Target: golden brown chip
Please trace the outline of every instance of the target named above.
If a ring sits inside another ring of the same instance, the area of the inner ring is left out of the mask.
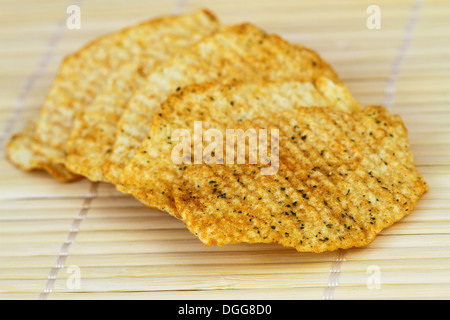
[[[6,148],[6,154],[9,161],[22,170],[29,171],[33,169],[32,161],[33,157],[33,153],[31,151],[31,145],[34,133],[35,127],[35,122],[30,121],[27,126],[23,131],[12,136],[9,141]]]
[[[279,128],[279,171],[273,175],[262,175],[259,165],[192,165],[184,171],[183,180],[173,185],[176,207],[187,227],[206,245],[223,245],[242,242],[255,243],[278,243],[302,252],[320,252],[366,245],[371,242],[378,233],[411,212],[420,197],[429,188],[415,168],[407,137],[407,131],[400,117],[390,115],[383,107],[367,107],[362,111],[349,114],[326,108],[303,108],[268,118],[257,118],[244,124],[243,128]]]
[[[67,155],[65,165],[70,171],[78,173],[93,181],[102,181],[102,166],[111,151],[112,146],[116,132],[116,124],[128,100],[132,93],[139,85],[144,75],[139,69],[139,63],[127,63],[109,77],[105,88],[90,104],[76,113],[66,148]],[[150,62],[155,62],[152,58]]]
[[[117,123],[128,101],[134,92],[151,72],[157,64],[166,60],[173,54],[198,41],[205,36],[214,32],[219,26],[218,20],[211,18],[207,12],[200,11],[194,14],[182,16],[168,20],[153,30],[151,35],[146,36],[146,49],[140,57],[119,67],[109,78],[103,91],[89,104],[76,113],[71,132],[66,147],[67,156],[66,161],[67,168],[73,172],[80,174],[94,181],[103,181],[102,168],[103,164],[111,152],[115,139]]]
[[[130,160],[143,140],[147,137],[153,117],[164,100],[179,88],[189,85],[211,82],[224,83],[234,80],[240,81],[298,79],[313,80],[323,75],[334,81],[338,78],[335,73],[315,52],[300,46],[295,46],[274,35],[270,35],[250,24],[241,24],[232,26],[223,27],[220,31],[208,37],[181,53],[176,55],[166,63],[159,66],[148,78],[141,88],[134,95],[129,102],[119,121],[116,139],[111,155],[104,167],[104,176],[111,182],[115,184],[120,183],[120,176],[125,166]]]
[[[6,148],[6,153],[8,160],[21,170],[26,171],[31,171],[35,169],[35,163],[39,158],[31,152],[31,145],[33,140],[35,127],[35,124],[32,120],[22,132],[12,136],[9,141]],[[64,169],[64,166],[58,165],[50,165],[45,168],[56,179],[62,182],[74,181],[80,177]]]
[[[314,82],[317,88],[324,96],[329,102],[329,106],[333,106],[333,110],[334,109],[346,112],[359,110],[361,108],[359,103],[350,93],[345,85],[341,82],[335,82],[325,77],[320,77]]]
[[[162,105],[154,119],[150,133],[144,141],[122,174],[122,183],[116,186],[118,190],[132,195],[149,207],[156,207],[178,217],[175,207],[171,190],[174,183],[180,178],[184,164],[175,164],[172,155],[172,151],[177,142],[172,140],[172,135],[178,129],[187,129],[192,132],[195,121],[202,121],[202,130],[215,129],[225,134],[227,128],[234,128],[245,120],[260,116],[267,116],[271,114],[291,109],[297,106],[333,106],[312,83],[295,80],[278,82],[264,82],[232,83],[225,85],[210,84],[204,85],[194,85],[185,87],[168,98]],[[352,99],[346,104],[348,112],[361,109],[360,105]],[[343,99],[339,102],[341,109],[346,95],[342,95]],[[344,91],[346,86],[336,84]]]
[[[112,71],[118,68],[124,63],[147,57],[157,59],[165,59],[168,52],[160,49],[165,49],[167,44],[171,46],[184,45],[188,42],[195,39],[197,34],[209,34],[219,26],[215,17],[209,11],[201,10],[192,14],[178,17],[164,17],[151,20],[106,36],[100,37],[75,53],[65,58],[59,69],[58,73],[43,105],[31,144],[33,158],[27,160],[31,168],[44,169],[48,170],[50,174],[57,172],[60,177],[70,177],[75,176],[65,169],[65,149],[75,113],[89,104],[103,89],[107,78]],[[17,159],[19,155],[10,158]]]

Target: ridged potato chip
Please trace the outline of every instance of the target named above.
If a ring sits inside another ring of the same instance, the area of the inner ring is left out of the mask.
[[[279,168],[275,175],[264,175],[260,169],[266,165],[257,164],[251,165],[201,164],[189,166],[173,186],[176,208],[189,230],[205,244],[223,245],[243,242],[252,243],[277,243],[304,252],[321,252],[367,245],[380,232],[411,212],[422,194],[429,188],[415,167],[407,138],[407,131],[400,117],[390,115],[385,108],[372,106],[353,113],[346,113],[327,108],[300,108],[280,115],[249,120],[241,128],[275,128],[279,130]]]
[[[161,22],[152,30],[147,31],[152,33],[146,36],[146,43],[141,55],[133,60],[118,67],[106,81],[104,89],[95,97],[93,101],[75,114],[73,125],[66,147],[67,157],[65,163],[69,170],[95,181],[104,181],[102,167],[112,151],[112,147],[115,140],[117,123],[129,99],[153,70],[157,64],[168,60],[173,54],[194,43],[206,36],[215,32],[219,27],[219,23],[209,12],[199,11],[192,14],[169,18]]]
[[[8,160],[18,168],[24,171],[31,171],[37,169],[44,169],[52,175],[56,179],[63,182],[73,181],[81,177],[67,170],[64,165],[50,164],[46,163],[45,159],[34,154],[31,149],[33,141],[35,129],[35,121],[30,121],[26,128],[21,132],[13,135],[10,139],[6,147],[6,155]],[[38,168],[35,165],[36,161],[40,161],[43,165]]]
[[[172,156],[173,148],[177,142],[172,141],[172,136],[177,129],[188,129],[192,135],[195,121],[200,121],[204,132],[210,129],[219,130],[224,136],[227,128],[234,128],[245,120],[260,116],[266,116],[299,106],[333,106],[338,105],[337,109],[344,109],[348,112],[353,112],[361,108],[358,102],[353,99],[342,83],[335,83],[320,76],[317,81],[322,84],[320,91],[312,82],[295,80],[276,82],[256,82],[234,83],[223,85],[212,84],[202,85],[194,85],[183,88],[171,96],[163,103],[153,121],[151,131],[121,175],[122,181],[117,187],[119,191],[130,194],[149,207],[156,207],[173,215],[179,217],[174,204],[171,190],[174,183],[179,180],[185,165],[184,163],[174,163]],[[321,92],[328,87],[324,84],[331,83],[340,89],[340,98],[336,99],[336,94],[331,101]],[[189,154],[193,154],[189,148]]]
[[[78,111],[88,106],[104,88],[110,74],[126,63],[144,58],[165,60],[170,52],[166,50],[168,46],[182,46],[191,40],[198,39],[196,35],[212,33],[218,26],[217,19],[208,10],[200,10],[192,14],[180,16],[168,16],[150,20],[109,35],[98,38],[78,51],[65,58],[51,87],[40,113],[31,142],[26,144],[32,150],[32,157],[21,162],[20,155],[12,155],[18,148],[11,148],[9,158],[16,161],[16,165],[26,170],[39,169],[44,169],[61,181],[70,181],[79,177],[65,168],[66,148],[66,143],[72,127],[74,116]],[[22,154],[25,149],[21,148]],[[26,134],[22,136],[31,136]]]
[[[108,181],[114,184],[120,184],[120,176],[124,168],[131,159],[142,142],[148,135],[153,118],[161,104],[167,97],[178,89],[188,85],[214,82],[223,84],[233,80],[243,81],[296,79],[313,80],[323,75],[334,81],[338,79],[335,73],[315,52],[300,46],[293,45],[275,35],[268,34],[250,23],[238,24],[240,25],[227,26],[175,56],[166,63],[159,66],[151,74],[142,86],[131,98],[118,124],[116,140],[110,157],[104,167],[104,175]]]

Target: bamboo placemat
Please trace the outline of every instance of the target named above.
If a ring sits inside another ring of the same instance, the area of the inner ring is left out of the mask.
[[[276,245],[235,245],[223,247],[205,247],[187,231],[181,222],[160,211],[145,208],[133,199],[116,192],[111,185],[81,181],[63,186],[43,173],[24,173],[12,167],[2,155],[0,164],[0,299],[120,299],[124,298],[141,299],[398,299],[450,299],[450,43],[449,3],[445,1],[377,1],[381,14],[381,30],[371,30],[366,26],[368,1],[301,1],[295,0],[259,1],[147,1],[129,0],[125,2],[93,1],[24,1],[2,0],[0,15],[0,77],[1,81],[0,110],[0,139],[2,150],[10,134],[21,129],[30,118],[36,116],[62,57],[97,36],[157,15],[186,12],[205,6],[216,13],[224,23],[253,22],[268,31],[317,50],[336,70],[362,104],[381,104],[402,116],[408,129],[416,164],[431,188],[411,214],[384,232],[368,247],[321,254],[304,254]],[[66,29],[67,7],[75,3],[81,7],[81,30]]]

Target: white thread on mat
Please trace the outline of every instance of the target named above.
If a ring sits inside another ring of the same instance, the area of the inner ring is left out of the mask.
[[[82,221],[86,219],[92,200],[97,197],[98,182],[91,182],[89,194],[85,198],[82,206],[76,218],[72,222],[70,227],[70,231],[65,242],[61,246],[57,260],[54,267],[50,271],[43,292],[40,293],[38,299],[42,300],[46,300],[53,289],[59,270],[65,267],[65,262],[67,258],[71,244],[74,243]],[[174,14],[181,14],[184,10],[184,6],[185,2],[183,0],[177,1],[175,9],[174,10]]]
[[[41,300],[46,300],[51,292],[52,293],[54,284],[59,271],[65,267],[65,262],[68,256],[69,251],[71,246],[74,242],[80,227],[81,222],[86,219],[88,211],[90,210],[91,203],[93,199],[97,197],[97,193],[99,182],[91,182],[90,186],[90,190],[88,194],[85,198],[78,214],[72,222],[69,231],[66,241],[62,244],[54,267],[50,271],[43,292],[40,293],[39,298]]]
[[[385,88],[385,99],[384,104],[387,109],[392,108],[395,96],[395,88],[402,65],[406,56],[406,54],[412,40],[414,29],[418,19],[419,11],[423,4],[423,0],[416,0],[408,19],[401,46],[399,48],[398,54],[393,62],[391,72]],[[339,286],[339,279],[341,266],[345,259],[345,251],[339,250],[336,260],[331,265],[328,283],[324,290],[322,298],[324,300],[333,300],[335,288]]]
[[[328,282],[327,286],[324,290],[322,298],[324,300],[332,300],[335,288],[339,286],[339,277],[340,273],[341,265],[345,260],[345,251],[343,250],[338,250],[336,259],[333,262],[330,269],[330,273]]]
[[[14,128],[14,126],[20,117],[25,107],[25,101],[30,92],[33,88],[37,80],[41,77],[54,54],[57,45],[61,39],[64,33],[65,19],[64,17],[58,24],[56,30],[49,43],[46,51],[39,62],[36,69],[33,73],[29,75],[21,89],[20,93],[16,101],[10,120],[6,124],[0,137],[0,146],[3,150],[4,144],[6,140],[11,133]]]
[[[412,40],[414,28],[417,23],[419,11],[423,4],[423,0],[416,0],[416,1],[411,11],[406,28],[404,33],[403,40],[399,48],[398,53],[396,57],[393,62],[391,72],[385,88],[384,106],[388,109],[391,109],[394,103],[395,95],[396,94],[395,87],[404,61]]]

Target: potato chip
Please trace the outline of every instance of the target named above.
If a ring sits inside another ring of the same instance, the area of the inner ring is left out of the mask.
[[[225,134],[227,128],[234,128],[244,120],[260,116],[265,116],[293,108],[297,106],[333,106],[333,102],[329,101],[311,82],[294,80],[289,81],[232,83],[224,85],[213,84],[188,86],[169,97],[162,105],[154,119],[149,136],[144,141],[122,174],[122,183],[116,186],[119,191],[130,194],[148,206],[156,207],[178,217],[174,204],[171,190],[173,185],[180,177],[185,164],[175,164],[172,155],[173,146],[178,142],[172,141],[172,136],[177,129],[189,129],[191,132],[195,121],[202,121],[202,130],[215,129]],[[352,96],[346,90],[343,84],[338,83],[342,98],[339,102],[341,108],[345,104],[348,112],[359,110],[361,106],[352,98],[344,103],[344,99]],[[321,83],[329,83],[326,79],[319,78]],[[327,88],[322,84],[322,90]]]
[[[134,91],[138,89],[143,81],[152,71],[157,64],[166,60],[173,54],[185,47],[198,41],[205,36],[212,33],[219,27],[219,23],[208,12],[200,11],[193,14],[171,18],[152,30],[147,30],[152,34],[145,37],[148,44],[140,57],[122,65],[110,76],[103,91],[89,104],[77,112],[74,119],[72,129],[66,146],[67,156],[65,163],[69,170],[82,175],[94,181],[103,181],[102,167],[111,152],[115,139],[117,123],[127,103]]]
[[[337,79],[335,72],[314,52],[300,46],[295,46],[274,35],[270,35],[253,25],[248,23],[223,27],[220,31],[176,55],[166,63],[159,65],[142,86],[131,98],[119,121],[116,139],[111,156],[104,166],[104,175],[108,181],[116,184],[120,183],[120,176],[125,166],[129,162],[141,143],[147,136],[150,129],[152,120],[162,102],[178,89],[188,85],[211,82],[224,83],[233,80],[246,81],[261,80],[279,80],[295,78],[310,80],[315,79],[322,75],[326,76],[333,81]]]
[[[277,243],[304,252],[321,252],[367,245],[380,232],[412,211],[415,205],[428,186],[415,168],[407,137],[407,131],[400,117],[390,115],[383,107],[368,107],[361,111],[350,114],[326,108],[299,108],[281,115],[250,120],[242,128],[279,128],[279,168],[275,175],[263,175],[260,164],[251,165],[203,164],[189,166],[184,172],[182,179],[173,186],[176,207],[187,227],[206,245],[223,245],[243,242],[252,243]]]
[[[167,59],[166,45],[175,46],[182,46],[196,38],[198,34],[208,34],[217,28],[218,23],[215,17],[209,12],[204,9],[191,14],[177,17],[164,17],[151,20],[106,36],[100,37],[75,53],[65,58],[52,85],[42,108],[31,143],[26,145],[31,146],[33,157],[26,160],[31,168],[45,169],[51,174],[58,172],[59,178],[65,177],[69,178],[77,177],[65,169],[66,143],[70,133],[75,113],[90,104],[93,100],[103,89],[107,79],[110,74],[125,63],[143,58],[156,59]],[[10,159],[17,160],[16,166],[21,161],[18,154],[14,156],[10,155]]]
[[[8,160],[21,170],[26,171],[31,171],[35,169],[34,163],[38,158],[31,150],[31,145],[33,141],[35,126],[35,122],[31,121],[23,131],[12,136],[9,141],[6,148],[6,153]],[[50,165],[45,168],[54,178],[62,182],[72,181],[78,179],[79,176],[67,171],[63,165]]]

